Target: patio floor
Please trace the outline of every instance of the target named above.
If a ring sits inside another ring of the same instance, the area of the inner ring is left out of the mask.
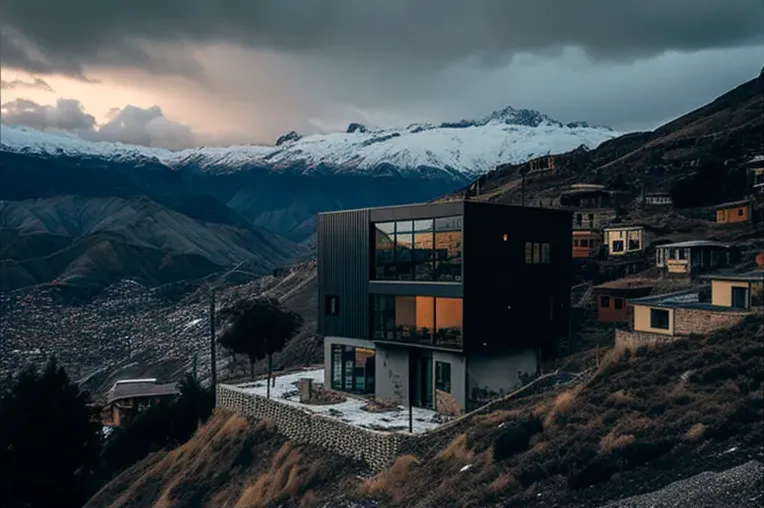
[[[275,386],[271,386],[271,399],[283,403],[297,407],[307,412],[318,414],[345,422],[359,427],[382,431],[408,431],[409,425],[409,418],[408,407],[400,406],[396,409],[382,412],[370,412],[361,408],[367,404],[368,400],[343,393],[346,399],[344,402],[320,405],[300,403],[297,388],[298,379],[308,378],[317,383],[324,383],[324,368],[297,372],[276,377]],[[413,433],[420,434],[436,428],[446,422],[447,418],[429,409],[413,407]],[[266,380],[234,385],[239,389],[245,392],[266,397]]]

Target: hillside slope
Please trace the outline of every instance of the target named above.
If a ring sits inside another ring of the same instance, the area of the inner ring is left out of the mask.
[[[53,281],[103,285],[125,278],[131,278],[150,284],[196,279],[237,263],[246,262],[245,269],[258,276],[307,255],[309,250],[260,228],[200,221],[161,206],[145,197],[125,198],[108,198],[61,196],[46,199],[0,202],[0,226],[4,239],[0,248],[4,289],[13,289]]]
[[[647,192],[669,191],[676,182],[692,177],[706,166],[709,173],[719,174],[722,167],[728,173],[710,188],[701,190],[705,194],[697,204],[711,204],[740,198],[747,186],[745,171],[736,169],[738,165],[764,150],[764,76],[759,76],[724,94],[712,102],[649,132],[627,134],[604,142],[593,150],[581,148],[554,156],[554,170],[529,173],[526,183],[526,203],[549,203],[556,198],[561,186],[577,183],[601,183],[630,193],[635,198],[643,189]],[[520,203],[522,171],[529,167],[524,164],[515,164],[510,161],[488,174],[481,186],[481,195],[475,198],[515,204]],[[444,198],[453,199],[465,195],[463,190]]]
[[[214,506],[435,507],[545,507],[596,508],[616,500],[662,489],[673,482],[706,471],[722,471],[762,457],[764,385],[764,326],[756,319],[749,319],[737,328],[656,347],[634,351],[619,349],[609,352],[586,384],[561,392],[553,390],[506,400],[491,413],[474,416],[447,430],[422,439],[390,467],[368,480],[357,475],[365,473],[361,466],[318,449],[286,444],[283,438],[268,432],[266,425],[219,414],[187,444],[171,452],[159,452],[116,478],[89,502],[88,506],[210,507]],[[682,491],[688,497],[669,500],[678,506],[702,492],[697,481]],[[735,494],[717,491],[713,508],[729,507]],[[736,480],[749,491],[757,487],[755,476]]]

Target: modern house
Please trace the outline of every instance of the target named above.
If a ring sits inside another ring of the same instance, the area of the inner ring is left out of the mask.
[[[673,203],[672,197],[670,193],[666,192],[647,193],[644,198],[644,205],[651,207],[670,207]]]
[[[652,286],[649,280],[645,279],[620,279],[595,286],[593,289],[598,321],[603,322],[628,322],[630,317],[629,306],[628,304],[630,300],[643,297],[648,296],[652,290]]]
[[[134,419],[137,414],[151,406],[174,398],[179,395],[180,391],[176,383],[159,384],[155,378],[147,378],[143,379],[129,379],[117,381],[107,393],[107,403],[105,409],[106,419],[112,426],[122,426]]]
[[[633,225],[628,226],[616,226],[604,228],[603,232],[605,245],[609,256],[623,256],[628,254],[644,252],[646,245],[646,235],[644,226]]]
[[[653,343],[678,338],[687,337],[692,334],[704,334],[723,328],[733,326],[749,315],[762,312],[762,287],[764,283],[764,270],[758,270],[747,273],[734,275],[710,275],[704,278],[711,281],[710,299],[705,297],[704,292],[696,290],[691,290],[663,295],[645,297],[632,300],[632,331],[616,330],[616,341],[623,341],[635,344]]]
[[[567,336],[570,301],[571,251],[571,218],[569,212],[468,201],[438,203],[319,213],[317,243],[319,294],[318,333],[325,338],[325,385],[336,390],[360,393],[415,406],[432,407],[455,405],[463,410],[516,387],[524,376],[538,372],[540,354],[555,354],[559,339]]]
[[[596,254],[602,244],[601,235],[599,231],[589,230],[574,230],[572,233],[573,242],[572,251],[572,257],[575,259],[588,258]]]
[[[721,204],[716,206],[716,215],[715,213],[716,223],[723,224],[730,224],[735,223],[750,222],[752,217],[752,206],[750,201],[746,200],[742,200],[740,201],[732,202]]]
[[[697,273],[727,266],[730,260],[729,245],[713,241],[696,240],[660,245],[656,247],[656,267],[662,270],[664,274],[685,275],[693,275]]]

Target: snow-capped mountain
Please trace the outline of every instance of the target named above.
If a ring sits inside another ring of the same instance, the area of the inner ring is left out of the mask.
[[[152,159],[174,169],[189,169],[217,174],[224,174],[250,169],[263,169],[277,172],[304,173],[371,173],[375,175],[393,174],[430,177],[439,172],[444,177],[469,178],[488,171],[503,163],[518,163],[543,155],[568,151],[582,145],[593,148],[619,134],[605,127],[590,127],[583,122],[563,124],[537,111],[507,107],[478,120],[465,120],[437,125],[416,124],[400,129],[370,129],[360,124],[351,124],[345,132],[304,136],[291,132],[281,136],[274,146],[250,145],[223,147],[205,147],[176,151],[104,142],[90,142],[71,135],[45,133],[22,127],[0,126],[0,150],[20,153],[96,157],[123,161]]]

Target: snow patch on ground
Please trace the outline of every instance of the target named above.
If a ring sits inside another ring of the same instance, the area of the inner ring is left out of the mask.
[[[307,378],[312,379],[314,383],[324,383],[324,369],[318,369],[299,372],[276,377],[276,381],[270,392],[272,400],[299,408],[307,412],[317,414],[336,419],[355,426],[369,429],[387,431],[408,431],[409,420],[408,407],[399,406],[398,410],[375,413],[360,409],[368,402],[360,398],[354,398],[345,394],[348,400],[337,404],[317,405],[300,403],[297,392],[297,383],[300,379]],[[431,409],[413,407],[413,433],[420,434],[436,428],[443,423],[443,417]],[[234,385],[240,391],[266,397],[266,384],[264,380],[256,382]]]

